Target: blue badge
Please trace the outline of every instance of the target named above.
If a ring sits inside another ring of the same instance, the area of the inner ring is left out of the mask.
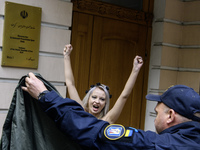
[[[105,137],[111,140],[116,140],[120,138],[125,134],[125,130],[124,126],[116,124],[112,124],[108,126],[107,126],[104,131],[104,133]]]

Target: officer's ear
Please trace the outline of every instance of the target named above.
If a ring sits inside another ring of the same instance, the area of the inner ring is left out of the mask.
[[[173,109],[169,109],[167,113],[168,117],[167,118],[167,124],[170,124],[174,122],[175,121],[175,117],[176,113]]]

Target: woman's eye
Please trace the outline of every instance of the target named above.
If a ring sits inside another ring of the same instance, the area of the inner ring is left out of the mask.
[[[92,96],[93,99],[97,98],[95,97],[97,96]]]
[[[105,99],[103,98],[100,99],[103,101],[105,101]]]

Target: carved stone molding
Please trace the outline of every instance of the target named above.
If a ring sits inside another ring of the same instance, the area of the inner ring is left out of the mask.
[[[125,21],[132,22],[145,25],[151,25],[152,20],[153,16],[152,14],[143,12],[144,11],[139,11],[126,8],[113,5],[101,2],[94,0],[72,0],[73,4],[73,11],[81,12],[99,16],[101,16],[116,19]]]

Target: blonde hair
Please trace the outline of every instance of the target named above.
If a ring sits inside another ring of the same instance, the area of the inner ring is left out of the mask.
[[[104,108],[102,109],[98,119],[100,119],[106,115],[109,110],[110,100],[110,95],[108,90],[109,90],[108,86],[105,86],[107,85],[97,83],[95,86],[91,86],[91,87],[83,99],[83,106],[86,112],[87,111],[88,113],[88,103],[90,96],[96,88],[98,88],[104,91],[106,95],[105,103],[106,101],[106,103]]]

